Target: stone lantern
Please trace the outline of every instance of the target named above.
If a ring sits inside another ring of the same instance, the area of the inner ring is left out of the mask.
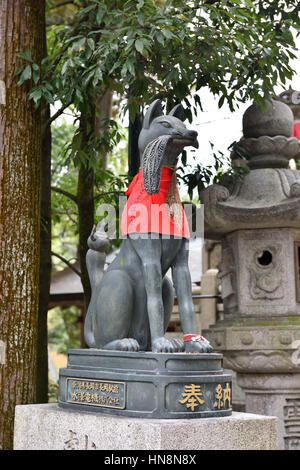
[[[210,341],[215,350],[224,353],[224,367],[236,371],[238,384],[244,390],[246,398],[246,412],[277,416],[279,420],[279,449],[300,449],[300,171],[289,169],[289,160],[300,158],[300,142],[291,136],[293,128],[293,113],[287,105],[278,101],[266,101],[264,109],[254,104],[248,108],[243,117],[243,138],[236,144],[235,151],[246,156],[250,170],[242,179],[237,179],[230,190],[226,186],[212,185],[204,190],[201,199],[204,204],[205,238],[222,240],[222,257],[219,268],[224,306],[224,319],[203,332]]]

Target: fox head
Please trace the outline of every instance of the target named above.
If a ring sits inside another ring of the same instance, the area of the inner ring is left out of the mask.
[[[145,189],[148,194],[154,194],[159,192],[161,170],[163,166],[175,166],[179,155],[186,146],[192,146],[198,149],[197,132],[192,130],[188,130],[183,122],[184,118],[184,113],[182,105],[176,105],[168,115],[164,115],[162,108],[161,102],[158,98],[149,106],[144,119],[138,142],[144,178],[144,185]],[[154,146],[156,141],[159,147],[164,149],[156,152]],[[148,152],[151,147],[152,151]],[[160,145],[161,142],[165,144]]]

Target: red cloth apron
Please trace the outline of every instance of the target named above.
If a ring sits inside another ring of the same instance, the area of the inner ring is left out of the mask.
[[[300,121],[295,121],[293,130],[292,137],[296,137],[299,141],[300,139]]]
[[[175,235],[179,237],[188,238],[190,237],[189,227],[185,213],[181,205],[182,215],[182,228],[178,227],[166,209],[166,200],[170,183],[173,173],[172,169],[164,167],[162,169],[159,194],[148,195],[144,188],[142,168],[132,181],[126,193],[129,197],[122,214],[121,221],[121,230],[122,236],[134,233],[155,233],[171,235]],[[178,188],[175,189],[178,193]]]

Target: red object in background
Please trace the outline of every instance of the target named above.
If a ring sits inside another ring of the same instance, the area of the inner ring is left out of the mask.
[[[294,124],[293,133],[292,132],[292,137],[296,137],[299,141],[300,139],[300,121],[296,121]]]
[[[183,207],[181,207],[182,213],[182,228],[178,227],[172,218],[167,212],[165,205],[171,180],[173,173],[172,169],[164,167],[162,169],[159,193],[157,194],[149,195],[144,188],[142,168],[132,181],[126,193],[129,197],[122,214],[121,223],[121,227],[122,237],[134,233],[157,233],[169,235],[173,235],[185,238],[190,238],[189,227]]]
[[[194,334],[186,334],[188,335],[184,335],[184,342],[188,342],[193,341],[193,342],[206,341],[204,337],[200,335]]]

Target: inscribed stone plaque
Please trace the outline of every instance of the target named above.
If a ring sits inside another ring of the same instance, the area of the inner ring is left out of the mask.
[[[125,382],[121,382],[89,379],[67,378],[66,399],[67,402],[72,403],[110,408],[125,409],[126,402],[125,401],[125,392],[126,386]]]

